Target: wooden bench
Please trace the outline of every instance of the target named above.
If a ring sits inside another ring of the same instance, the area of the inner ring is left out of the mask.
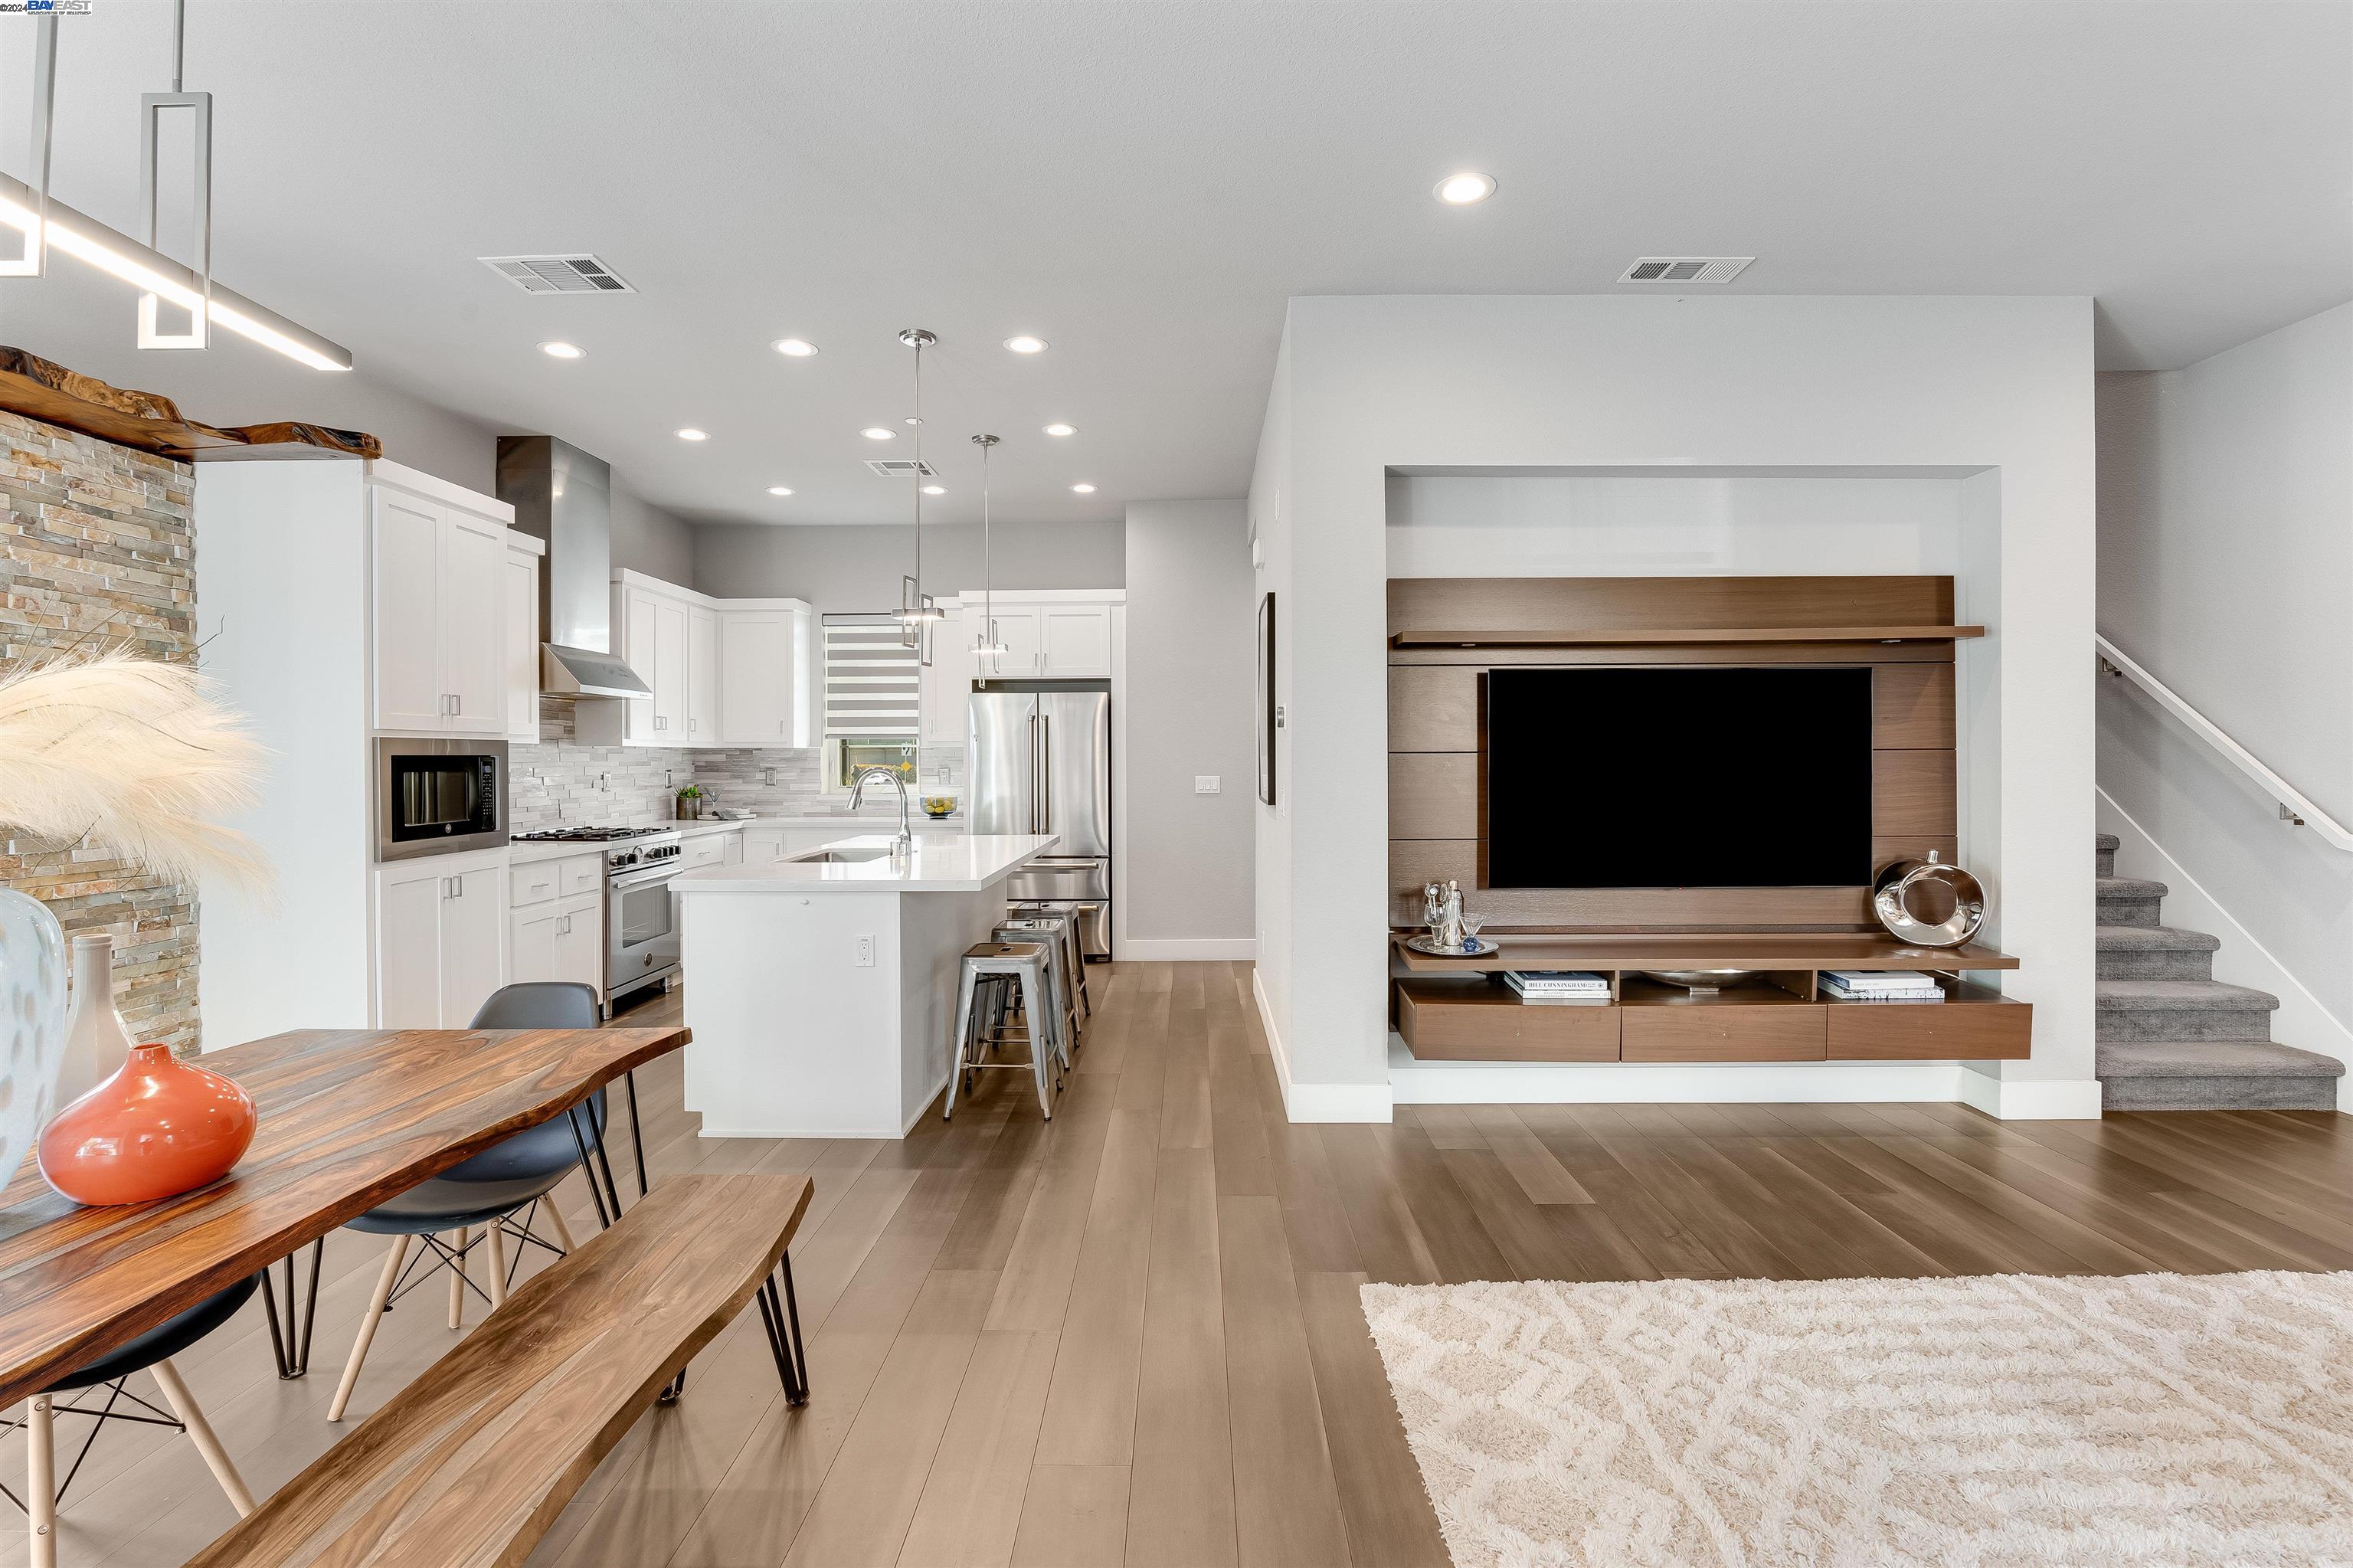
[[[806,1177],[676,1177],[657,1187],[616,1224],[515,1290],[469,1338],[195,1558],[189,1567],[504,1568],[522,1563],[606,1454],[715,1335],[755,1297],[790,1404],[808,1396],[787,1264],[780,1299],[775,1277],[812,1192]]]

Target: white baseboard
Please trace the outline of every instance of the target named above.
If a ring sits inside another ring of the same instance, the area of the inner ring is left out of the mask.
[[[1250,961],[1255,959],[1255,940],[1251,938],[1168,939],[1117,938],[1114,957],[1120,961]]]
[[[1964,1066],[1959,1075],[1960,1101],[2000,1119],[2097,1119],[2102,1116],[2101,1086],[2097,1079],[2072,1080],[2034,1080],[2005,1079]]]
[[[2273,1037],[2286,1044],[2328,1054],[2353,1066],[2353,1028],[2348,1028],[2105,790],[2094,789],[2097,828],[2119,837],[2118,873],[2164,882],[2168,889],[2162,915],[2168,926],[2211,933],[2222,940],[2213,969],[2215,979],[2266,991],[2279,998],[2281,1005],[2273,1016]],[[2353,1114],[2353,1073],[2338,1080],[2338,1111]]]
[[[1289,1121],[1295,1123],[1391,1123],[1394,1118],[1395,1097],[1390,1085],[1312,1085],[1293,1083],[1284,1041],[1275,1022],[1260,973],[1253,969],[1250,987],[1267,1040]]]

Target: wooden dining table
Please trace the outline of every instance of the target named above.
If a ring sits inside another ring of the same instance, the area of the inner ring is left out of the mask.
[[[204,1054],[200,1065],[235,1079],[254,1097],[259,1118],[254,1143],[229,1175],[194,1192],[144,1204],[82,1208],[49,1189],[30,1162],[0,1193],[0,1410],[9,1407],[208,1297],[290,1255],[375,1205],[526,1128],[565,1114],[606,1084],[689,1042],[689,1031],[676,1027],[556,1030],[297,1031]]]

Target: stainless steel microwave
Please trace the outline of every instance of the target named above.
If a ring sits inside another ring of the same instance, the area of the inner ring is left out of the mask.
[[[428,854],[501,847],[509,842],[507,805],[508,747],[504,740],[379,738],[376,742],[376,860],[385,862]]]

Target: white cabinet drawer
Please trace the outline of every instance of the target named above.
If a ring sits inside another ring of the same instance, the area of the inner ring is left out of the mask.
[[[745,848],[744,863],[757,865],[765,864],[780,858],[785,854],[786,831],[778,829],[747,829],[744,834]]]
[[[562,883],[560,867],[564,863],[549,860],[531,863],[512,867],[510,873],[510,908],[519,908],[548,901],[558,896]]]
[[[574,895],[601,891],[605,878],[605,864],[602,855],[590,855],[567,859],[555,863],[560,870],[560,895]]]
[[[689,839],[684,842],[680,860],[681,864],[690,869],[723,863],[728,834],[717,833]]]

